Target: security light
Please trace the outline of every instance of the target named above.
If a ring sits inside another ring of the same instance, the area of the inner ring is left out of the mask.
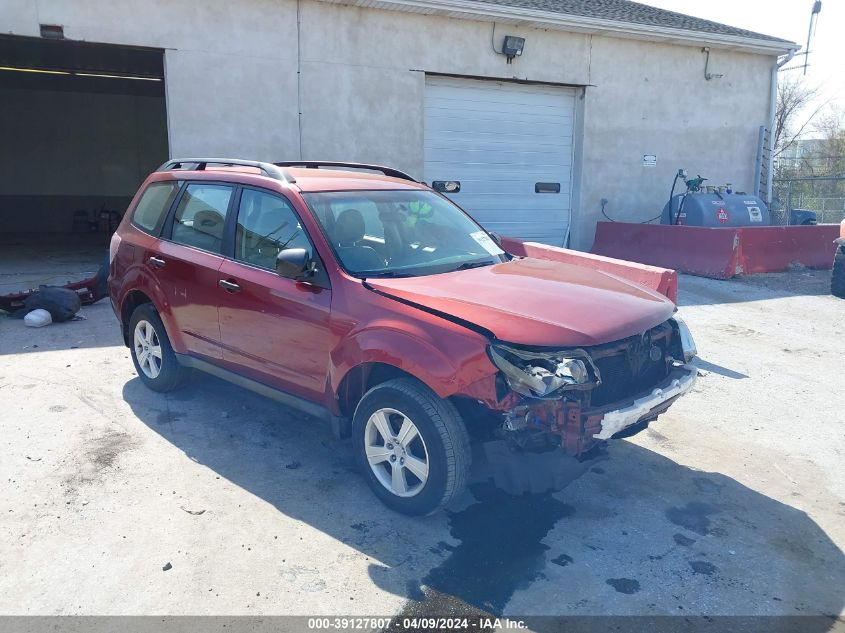
[[[521,37],[505,35],[502,47],[502,52],[507,58],[507,62],[511,63],[514,57],[522,55],[524,47],[525,39]]]

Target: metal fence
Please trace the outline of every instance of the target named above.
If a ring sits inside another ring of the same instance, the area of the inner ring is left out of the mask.
[[[818,223],[838,223],[845,219],[845,176],[838,177],[802,177],[787,179],[773,179],[773,187],[772,202],[770,209],[773,224],[789,224],[790,213],[791,209],[805,209],[817,212]]]

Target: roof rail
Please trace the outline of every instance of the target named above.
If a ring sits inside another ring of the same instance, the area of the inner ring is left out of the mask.
[[[307,161],[289,161],[275,162],[274,165],[281,167],[299,167],[313,169],[319,169],[325,167],[335,167],[350,170],[359,170],[357,169],[376,171],[380,172],[386,176],[393,177],[414,182],[418,181],[406,173],[394,168],[379,165],[350,162],[328,161]]]
[[[295,182],[295,179],[278,166],[267,162],[225,158],[180,158],[168,160],[155,171],[159,172],[183,169],[188,169],[187,165],[192,166],[191,168],[198,171],[205,171],[209,165],[228,166],[241,166],[257,168],[266,176],[281,181],[291,183]]]

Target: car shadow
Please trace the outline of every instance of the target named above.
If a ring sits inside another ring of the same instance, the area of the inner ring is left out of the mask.
[[[845,556],[808,514],[761,494],[721,473],[697,471],[623,439],[612,443],[608,457],[560,492],[512,497],[483,482],[475,482],[461,509],[422,518],[410,518],[392,512],[377,501],[355,470],[350,442],[333,439],[326,425],[216,379],[201,375],[182,390],[167,396],[148,391],[137,377],[124,384],[123,397],[139,420],[184,453],[184,459],[201,463],[225,479],[271,504],[280,513],[317,529],[370,557],[369,575],[375,587],[406,599],[404,614],[501,614],[546,615],[579,613],[808,615],[839,614],[845,603]],[[804,630],[825,630],[807,622]]]

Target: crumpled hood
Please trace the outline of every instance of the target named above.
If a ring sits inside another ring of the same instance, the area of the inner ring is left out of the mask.
[[[674,311],[674,304],[662,295],[613,275],[574,265],[544,260],[525,258],[485,267],[413,278],[369,278],[366,283],[378,292],[459,318],[488,330],[501,341],[527,345],[553,347],[576,347],[602,344],[644,332],[670,318]]]

